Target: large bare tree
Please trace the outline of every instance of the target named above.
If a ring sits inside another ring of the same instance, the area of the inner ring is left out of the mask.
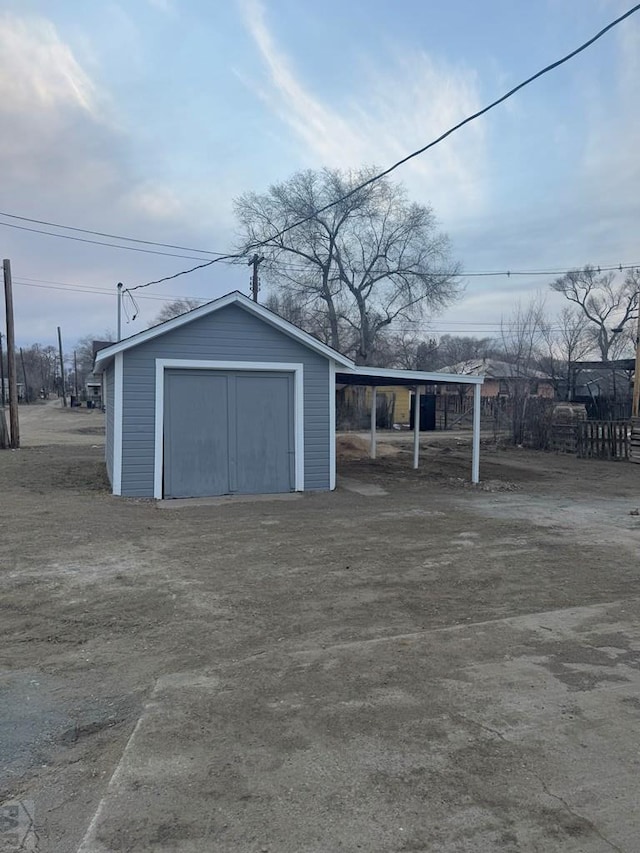
[[[184,297],[165,303],[150,325],[153,326],[162,323],[193,310],[203,304],[204,300],[195,299],[188,297]]]
[[[350,172],[326,169],[300,172],[262,194],[248,193],[236,199],[235,208],[242,230],[241,251],[248,253],[258,249],[263,257],[263,275],[277,292],[294,294],[306,312],[321,313],[330,345],[344,352],[351,350],[361,364],[373,358],[377,336],[397,320],[416,320],[427,310],[437,311],[457,296],[459,266],[452,261],[448,238],[438,231],[432,208],[410,202],[404,188],[384,178],[352,192],[375,173],[370,167]],[[281,231],[303,219],[307,220],[282,235]],[[324,212],[319,212],[325,205],[343,199]]]
[[[586,266],[582,269],[571,271],[556,280],[550,285],[552,289],[562,294],[581,309],[588,321],[587,333],[604,362],[617,357],[629,346],[629,335],[625,333],[628,324],[637,317],[640,276],[637,270],[628,270],[622,279],[613,272],[602,273],[592,266]]]

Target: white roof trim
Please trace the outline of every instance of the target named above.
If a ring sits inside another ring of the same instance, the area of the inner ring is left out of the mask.
[[[484,381],[484,376],[441,373],[396,369],[355,366],[348,369],[338,369],[337,372],[365,378],[376,377],[390,379],[414,380],[418,384],[450,384],[457,383],[475,385],[481,385]]]
[[[309,348],[345,367],[350,368],[354,367],[354,362],[282,318],[237,291],[235,291],[202,306],[102,349],[96,355],[94,371],[103,371],[108,362],[118,353],[123,352],[228,306],[235,304],[259,317],[267,323],[300,342]]]

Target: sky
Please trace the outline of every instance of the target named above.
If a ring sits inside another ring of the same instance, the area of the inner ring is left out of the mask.
[[[0,256],[12,259],[17,344],[54,343],[60,325],[67,349],[78,339],[116,331],[116,282],[131,287],[187,269],[213,253],[233,250],[238,238],[232,199],[247,191],[263,191],[301,169],[387,167],[587,39],[633,4],[631,0],[330,0],[319,3],[295,0],[120,0],[0,0]],[[577,57],[393,173],[415,201],[431,205],[464,272],[567,269],[586,265],[640,264],[638,221],[640,188],[640,12]],[[463,276],[464,294],[454,305],[419,328],[427,335],[451,332],[491,335],[515,305],[542,290],[551,312],[560,309],[562,297],[548,292],[551,276]],[[123,337],[148,327],[167,298],[214,298],[235,289],[249,293],[249,268],[220,264],[138,292],[139,317],[123,320]],[[10,218],[7,214],[200,250],[156,249],[182,258],[103,246],[21,230],[14,225],[107,242],[111,240]]]

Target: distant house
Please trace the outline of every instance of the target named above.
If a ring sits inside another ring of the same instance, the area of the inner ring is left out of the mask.
[[[516,387],[522,388],[525,384],[529,396],[543,397],[552,399],[555,395],[554,385],[549,377],[541,371],[522,367],[508,362],[490,358],[477,358],[440,368],[439,372],[459,375],[480,376],[485,377],[481,393],[483,398],[507,398],[512,395]],[[460,395],[461,386],[454,384],[443,387],[443,393]]]

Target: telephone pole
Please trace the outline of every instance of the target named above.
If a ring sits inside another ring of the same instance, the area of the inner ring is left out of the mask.
[[[21,362],[23,372],[24,386],[24,402],[28,404],[30,402],[29,397],[29,388],[27,380],[27,375],[24,360],[23,350],[21,346],[19,350],[20,354]]]
[[[11,270],[10,259],[4,259],[3,264],[5,299],[6,323],[7,365],[9,392],[10,447],[17,450],[20,446],[19,425],[17,380],[15,353],[15,336]]]
[[[638,318],[635,345],[636,349],[635,354],[635,369],[633,386],[632,417],[637,419],[639,415],[640,391],[640,293],[638,299]]]
[[[59,326],[57,328],[59,348],[59,355],[61,375],[61,385],[63,401],[63,406],[66,407],[67,406],[66,395],[66,391],[64,373],[64,369],[63,354],[62,345],[61,330]]]
[[[248,261],[248,265],[253,267],[251,284],[252,298],[254,302],[258,302],[259,281],[258,272],[258,267],[261,262],[264,261],[264,257],[260,256],[257,253]]]
[[[2,342],[3,336],[0,331],[0,405],[4,408],[6,404],[4,361]]]

